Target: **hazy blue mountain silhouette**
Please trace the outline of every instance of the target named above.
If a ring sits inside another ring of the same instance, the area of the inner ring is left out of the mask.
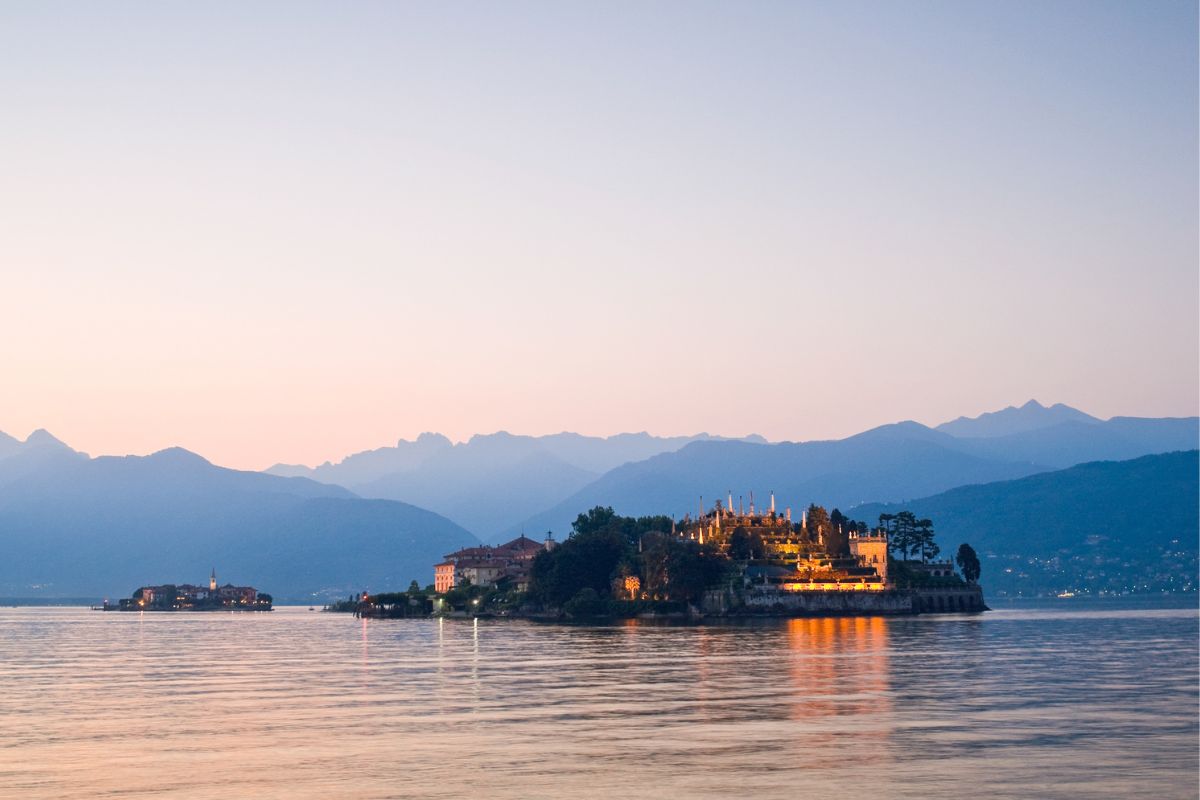
[[[702,434],[690,437],[655,437],[643,432],[603,438],[567,433],[534,437],[500,433],[474,436],[467,442],[455,445],[439,434],[424,434],[416,440],[361,453],[316,468],[276,465],[271,474],[304,476],[349,488],[360,496],[400,500],[433,510],[492,542],[523,531],[533,534],[554,528],[557,532],[588,503],[629,504],[627,511],[690,510],[700,495],[725,486],[753,486],[760,494],[771,487],[811,493],[806,503],[822,491],[847,502],[876,501],[941,490],[965,483],[1018,476],[1095,460],[1117,460],[1197,446],[1198,418],[1170,419],[1115,418],[1103,421],[1060,403],[1047,407],[1032,400],[1024,405],[946,423],[932,429],[910,421],[884,426],[838,442],[787,443],[781,450],[746,450],[737,444],[768,445],[761,437],[729,440]],[[832,456],[819,475],[790,463],[768,466],[782,454],[796,452],[815,465]],[[708,462],[708,450],[691,448],[698,443],[714,444],[718,466]],[[639,501],[665,490],[657,510]],[[911,450],[912,461],[898,457],[899,442]],[[658,459],[672,453],[687,453],[679,459]],[[839,460],[846,453],[856,453],[856,461]],[[918,463],[917,441],[926,443]],[[763,464],[739,463],[763,458]],[[886,472],[895,463],[897,475]]]
[[[724,437],[703,433],[687,436],[664,437],[654,436],[646,432],[623,433],[608,437],[593,437],[567,432],[557,434],[537,437],[539,446],[547,452],[564,462],[585,471],[601,474],[623,464],[647,459],[661,453],[674,452],[695,441],[740,441],[765,444],[765,439],[755,433],[744,437]]]
[[[1032,399],[1019,408],[1010,407],[973,418],[962,417],[937,426],[935,430],[952,435],[962,450],[981,457],[1012,461],[1032,462],[1060,468],[1090,461],[1107,460],[1126,460],[1149,454],[1191,449],[1200,445],[1200,421],[1197,417],[1177,418],[1149,418],[1119,417],[1103,420],[1062,404],[1046,407]]]
[[[314,469],[285,465],[275,465],[267,472],[280,475],[300,475],[349,488],[363,497],[393,499],[414,503],[437,512],[484,537],[494,537],[519,528],[519,522],[574,493],[616,466],[678,449],[691,442],[712,439],[707,433],[684,437],[658,437],[645,433],[628,433],[604,438],[565,433],[533,437],[502,432],[474,436],[468,441],[454,446],[441,434],[423,434],[414,443],[402,440],[396,445],[353,455],[336,464],[326,463]],[[762,437],[747,437],[757,442]]]
[[[64,469],[77,462],[87,460],[87,454],[76,451],[43,429],[38,429],[32,433],[22,442],[4,433],[0,433],[0,487],[33,472],[42,471],[49,473],[57,469]]]
[[[26,440],[22,441],[0,431],[0,462],[15,456],[33,456],[70,455],[83,457],[87,455],[74,450],[44,429],[38,429],[29,434]]]
[[[988,435],[955,435],[912,422],[887,425],[841,440],[774,444],[699,436],[666,438],[634,433],[602,439],[571,434],[537,437],[491,434],[457,445],[434,433],[307,471],[321,480],[222,469],[185,450],[173,449],[145,457],[91,459],[42,430],[21,441],[0,433],[0,584],[0,595],[123,593],[148,580],[198,580],[215,564],[232,579],[255,583],[282,596],[322,590],[404,587],[413,577],[425,584],[441,555],[475,540],[469,530],[494,541],[520,532],[565,534],[577,514],[595,505],[611,505],[623,514],[695,513],[701,494],[709,506],[731,489],[748,503],[752,489],[761,508],[773,488],[780,509],[816,502],[840,508],[932,496],[960,486],[1008,480],[1086,462],[1197,448],[1200,420],[1116,417],[1107,421],[1028,404],[1018,411],[1042,422],[1000,435],[991,421]],[[333,480],[341,476],[368,480],[351,488],[381,500],[364,500]],[[968,425],[952,429],[967,433],[981,430]]]
[[[893,501],[932,494],[958,486],[1007,479],[1099,460],[1126,460],[1144,455],[1196,448],[1200,434],[1200,421],[1197,417],[1160,419],[1119,417],[1103,421],[1061,405],[1045,408],[1032,401],[1012,416],[1000,411],[993,418],[1020,430],[1003,435],[957,436],[910,421],[887,425],[838,441],[756,445],[733,442],[694,443],[674,453],[619,467],[549,508],[526,519],[522,527],[531,533],[552,530],[560,535],[579,512],[596,505],[611,505],[626,514],[695,512],[700,493],[710,500],[725,487],[744,494],[752,487],[761,499],[772,487],[784,505],[817,502],[830,506]],[[956,430],[973,431],[973,426],[955,426]],[[1030,427],[1036,417],[1042,427]],[[988,422],[991,431],[997,431],[996,423]]]
[[[440,452],[450,450],[453,446],[450,440],[441,434],[425,432],[414,441],[399,440],[395,447],[384,447],[353,454],[337,463],[326,462],[315,468],[298,465],[277,464],[265,471],[271,474],[311,478],[322,482],[340,485],[348,488],[366,483],[395,472],[418,470],[430,457]]]
[[[796,509],[811,502],[846,507],[876,498],[900,499],[923,496],[966,483],[979,483],[1022,476],[1045,470],[1043,465],[1012,463],[962,452],[955,438],[911,421],[883,426],[842,440],[799,443],[757,444],[742,442],[694,442],[680,450],[616,468],[548,510],[526,520],[523,527],[531,533],[550,530],[563,535],[577,514],[596,505],[610,505],[623,514],[697,513],[700,494],[708,507],[731,489],[748,503],[751,489],[760,508],[768,502],[768,491],[775,490],[779,510],[789,505]]]
[[[1110,420],[1089,422],[1069,421],[1042,428],[1000,436],[957,438],[954,446],[979,457],[1042,464],[1051,467],[1060,468],[1090,461],[1107,460],[1126,460],[1149,454],[1191,449],[1200,444],[1200,420],[1194,417],[1157,419],[1118,417]]]
[[[1,431],[0,432],[0,460],[16,453],[21,449],[22,442],[14,437]]]
[[[1060,403],[1047,407],[1032,399],[1020,407],[1010,406],[998,411],[985,413],[973,418],[961,417],[937,426],[937,430],[958,437],[995,437],[1028,432],[1051,427],[1065,422],[1092,423],[1101,421],[1083,412]]]
[[[338,595],[363,588],[404,588],[413,577],[424,583],[432,581],[432,566],[445,553],[478,540],[462,528],[432,512],[403,503],[360,499],[345,489],[312,481],[221,468],[188,451],[175,448],[144,457],[42,457],[38,452],[13,455],[0,461],[0,539],[6,556],[0,560],[0,596],[98,595],[124,596],[143,583],[203,580],[214,565],[223,579],[253,584],[280,597],[296,597],[326,590]]]
[[[395,473],[355,488],[364,497],[397,498],[422,498],[422,503],[484,538],[502,531],[595,480],[599,476],[573,466],[545,452],[506,451],[482,457],[477,452],[464,459],[452,450],[427,462],[421,470]]]
[[[1137,568],[1153,574],[1175,572],[1179,581],[1194,580],[1200,494],[1200,464],[1196,450],[1144,456],[1133,460],[1093,462],[1013,480],[955,488],[937,495],[894,504],[870,504],[848,510],[849,516],[875,524],[880,514],[908,510],[932,520],[945,555],[952,555],[960,543],[967,540],[984,557],[982,582],[990,592],[1033,593],[1074,588],[1068,579],[1055,577],[1062,568],[1053,564],[1034,569],[1028,559],[1082,560],[1075,581],[1087,580],[1087,571],[1124,572],[1126,578]],[[1096,565],[1096,558],[1113,563]]]

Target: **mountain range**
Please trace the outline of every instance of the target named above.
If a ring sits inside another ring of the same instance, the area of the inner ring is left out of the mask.
[[[1060,403],[1045,407],[1033,399],[1020,407],[1010,406],[998,411],[983,413],[974,418],[962,417],[936,426],[937,430],[957,437],[977,438],[1003,436],[1039,430],[1067,422],[1086,423],[1100,423],[1100,419]]]
[[[882,426],[842,440],[770,443],[761,438],[657,437],[642,433],[600,438],[567,433],[536,437],[497,433],[454,444],[436,433],[313,468],[278,465],[263,473],[224,469],[178,447],[143,457],[89,457],[40,430],[23,442],[0,433],[0,540],[8,557],[0,562],[0,596],[122,594],[146,582],[200,580],[215,565],[221,575],[291,598],[428,582],[432,567],[447,552],[481,540],[496,542],[520,533],[565,535],[577,514],[599,504],[625,514],[689,514],[732,493],[763,508],[774,490],[780,510],[814,502],[843,509],[922,501],[968,485],[1000,486],[1087,462],[1127,460],[1150,454],[1196,449],[1200,428],[1198,418],[1156,419],[1117,417],[1104,421],[1059,404],[1048,407],[1033,402],[931,428],[911,421]]]
[[[897,502],[930,495],[959,486],[1011,479],[1091,461],[1129,459],[1148,454],[1196,448],[1200,432],[1200,420],[1194,417],[1153,419],[1121,417],[1084,423],[1082,413],[1064,414],[1064,406],[1045,407],[1033,402],[997,413],[1011,432],[1005,433],[998,427],[996,415],[954,421],[955,435],[911,421],[882,426],[842,440],[798,443],[755,444],[736,442],[696,442],[676,451],[619,467],[522,524],[525,531],[565,530],[579,511],[601,503],[627,514],[696,512],[702,494],[708,504],[731,491],[747,500],[752,490],[761,503],[772,490],[783,505],[798,506],[812,502],[844,508],[868,502]]]
[[[346,487],[361,496],[400,500],[433,510],[494,543],[520,533],[565,532],[578,513],[595,505],[610,505],[624,514],[672,513],[678,516],[695,510],[703,495],[711,501],[731,490],[748,498],[751,491],[764,500],[772,489],[785,505],[813,502],[844,506],[873,501],[891,502],[936,493],[959,485],[1014,478],[1094,460],[1119,460],[1196,446],[1200,428],[1197,418],[1121,418],[1102,420],[1062,404],[1044,406],[1033,400],[1023,405],[956,420],[931,428],[912,421],[887,425],[838,441],[768,443],[761,435],[729,440],[707,435],[663,438],[643,433],[601,438],[566,433],[537,437],[501,433],[477,436],[458,445],[439,434],[425,433],[415,441],[361,453],[314,468],[278,464],[267,471],[279,475],[300,475]]]
[[[313,481],[221,468],[186,450],[172,448],[145,457],[89,457],[37,435],[0,459],[0,537],[5,555],[0,561],[0,596],[126,596],[140,585],[167,582],[202,582],[214,566],[223,580],[254,585],[285,598],[340,596],[348,590],[400,585],[424,576],[445,552],[479,542],[471,533],[432,512],[399,502],[361,499],[342,488]]]
[[[659,437],[644,433],[626,433],[605,438],[566,433],[535,437],[500,433],[473,436],[466,443],[454,444],[442,434],[424,433],[414,441],[401,440],[395,445],[351,455],[336,464],[327,462],[315,468],[278,464],[266,470],[270,474],[305,477],[342,486],[364,497],[399,500],[414,503],[438,512],[484,538],[502,538],[530,517],[587,486],[617,466],[681,448],[698,441],[722,441],[705,433],[684,437]],[[766,443],[761,436],[750,436],[737,441]]]
[[[849,516],[874,524],[880,514],[908,510],[921,518],[933,519],[945,556],[952,556],[960,542],[969,542],[984,558],[984,583],[993,594],[1021,595],[1049,591],[1129,592],[1195,590],[1197,579],[1197,532],[1200,528],[1200,463],[1197,449],[1142,457],[1125,461],[1093,462],[1010,481],[961,487],[901,504],[871,504],[850,509]]]

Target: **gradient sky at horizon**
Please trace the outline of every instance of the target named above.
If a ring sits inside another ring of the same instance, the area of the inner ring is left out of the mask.
[[[314,464],[435,429],[461,441],[476,432],[760,433],[772,439],[832,438],[903,418],[931,424],[1037,398],[1107,415],[1192,416],[1200,402],[1196,4],[1183,2],[633,3],[69,3],[48,1],[0,7],[0,290],[0,429],[20,437],[41,426],[89,453],[143,453],[179,444],[225,465],[258,469],[278,461]]]

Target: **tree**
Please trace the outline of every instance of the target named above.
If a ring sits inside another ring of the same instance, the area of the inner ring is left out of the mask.
[[[756,531],[751,533],[749,538],[750,558],[755,559],[761,559],[766,557],[766,544],[760,533]]]
[[[421,592],[421,590],[417,580],[413,579],[410,583],[408,590],[408,594],[417,594]]]
[[[809,506],[806,513],[806,525],[809,540],[814,543],[824,543],[831,530],[831,524],[828,512],[822,507],[814,504]]]
[[[543,550],[535,557],[531,568],[530,583],[530,594],[547,605],[560,607],[580,590],[589,587],[602,597],[609,593],[612,579],[618,566],[628,555],[631,549],[625,534],[619,530],[605,528],[576,534],[552,550]]]
[[[895,515],[883,513],[879,517],[879,527],[888,537],[888,548],[890,552],[900,552],[900,547],[901,543],[897,535],[897,528]]]
[[[693,542],[684,542],[668,539],[674,545],[669,568],[668,599],[698,602],[706,589],[719,582],[726,569],[726,561],[712,544],[700,545]]]
[[[590,587],[585,587],[577,592],[573,597],[564,604],[563,609],[570,617],[591,617],[603,614],[606,609],[606,603],[598,593]]]
[[[899,553],[903,561],[909,554],[919,551],[919,542],[917,538],[917,521],[914,514],[908,511],[902,511],[894,515],[881,514],[880,519],[881,526],[887,531],[889,538],[889,549]]]
[[[835,508],[829,517],[830,523],[830,530],[826,537],[826,553],[837,556],[846,556],[850,554],[849,541],[849,532],[852,522],[839,510]]]
[[[940,549],[934,540],[933,522],[928,519],[921,519],[914,524],[914,543],[921,555],[923,564],[934,558],[940,553]]]
[[[928,544],[925,552],[929,561],[935,560],[940,554],[940,546],[931,540]]]
[[[631,546],[636,546],[640,536],[650,531],[667,532],[672,531],[673,521],[671,517],[664,515],[647,516],[634,518],[617,515],[611,507],[596,506],[585,514],[579,514],[572,526],[572,537],[580,535],[607,531],[620,533]]]
[[[976,552],[968,543],[962,543],[958,549],[955,560],[957,564],[962,572],[964,578],[968,583],[973,584],[977,582],[981,572],[981,564]]]
[[[701,545],[692,541],[682,541],[669,536],[648,534],[641,555],[642,589],[658,599],[697,601],[707,587],[719,582],[728,562],[712,544]]]
[[[617,517],[612,507],[596,506],[587,512],[579,514],[572,524],[572,536],[598,531],[607,527]]]
[[[750,534],[741,526],[737,526],[730,535],[729,542],[729,555],[732,560],[741,561],[745,561],[751,559],[753,555],[751,547]]]

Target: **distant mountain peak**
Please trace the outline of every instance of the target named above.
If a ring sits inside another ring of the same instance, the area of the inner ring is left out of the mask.
[[[21,451],[22,443],[18,439],[0,431],[0,459],[5,458]]]
[[[419,443],[434,444],[443,443],[450,446],[451,442],[444,434],[436,432],[431,432],[427,431],[421,433],[414,442]],[[398,441],[398,445],[405,443],[409,443],[402,439]]]
[[[39,428],[28,435],[24,442],[0,431],[0,459],[18,458],[30,455],[36,459],[56,459],[60,457],[87,458],[87,454],[77,451],[44,429]]]
[[[1099,419],[1059,402],[1047,407],[1035,399],[1031,399],[1020,407],[1010,406],[998,411],[984,413],[972,418],[963,416],[937,426],[935,430],[960,438],[990,438],[1042,429],[1069,422],[1082,423],[1100,423]]]
[[[42,427],[30,433],[26,439],[24,444],[32,447],[53,447],[59,449],[70,449],[68,445],[57,438]]]
[[[179,446],[174,446],[153,453],[146,457],[160,463],[179,464],[212,465],[209,461],[202,456]]]
[[[306,477],[313,471],[306,466],[293,464],[277,463],[262,472],[283,477]]]
[[[898,422],[885,424],[867,430],[847,438],[847,440],[865,441],[895,439],[939,439],[943,438],[939,432],[913,420],[905,420]]]

